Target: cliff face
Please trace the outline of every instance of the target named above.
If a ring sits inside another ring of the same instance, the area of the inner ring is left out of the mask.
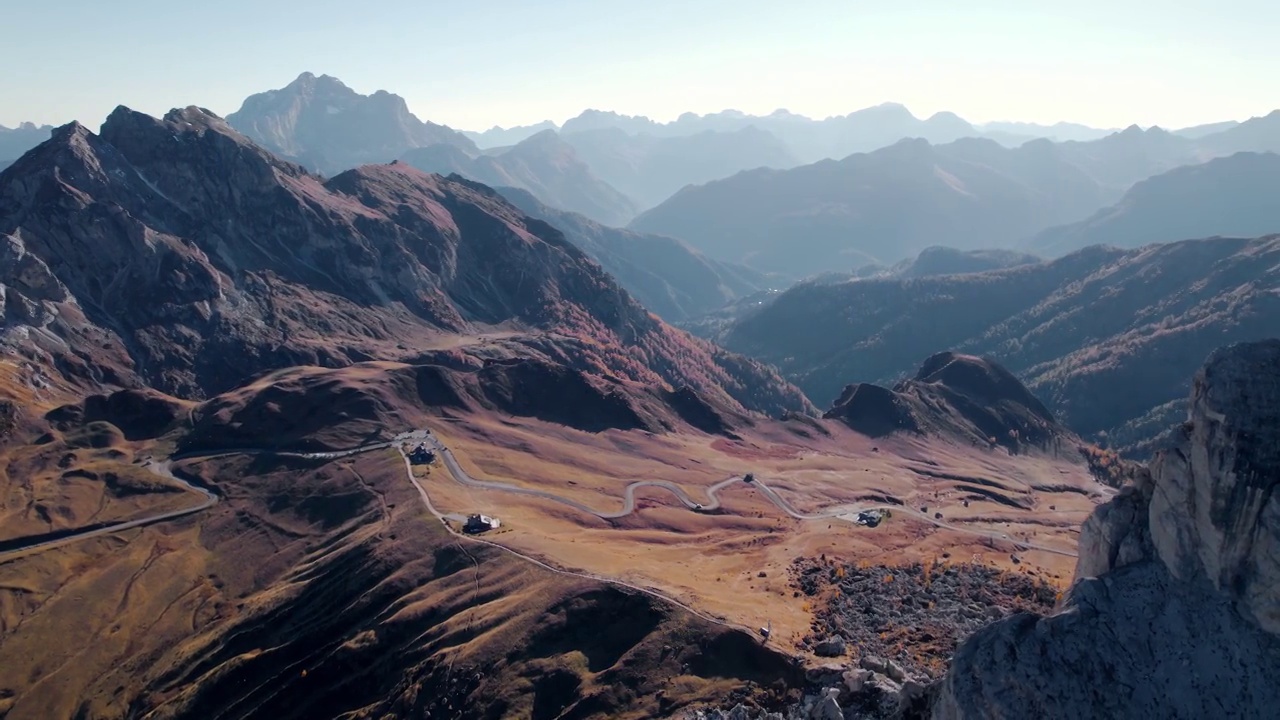
[[[1195,379],[1189,418],[1171,447],[1159,454],[1151,469],[1088,520],[1082,530],[1076,580],[1059,610],[1048,618],[1022,614],[990,626],[962,644],[933,705],[934,718],[1025,717],[1260,717],[1273,715],[1280,706],[1280,633],[1280,499],[1274,491],[1280,483],[1280,340],[1230,346],[1215,352]]]
[[[1194,383],[1190,424],[1184,428],[1175,449],[1159,458],[1152,471],[1159,480],[1150,507],[1152,541],[1161,560],[1181,581],[1204,577],[1219,591],[1228,594],[1247,618],[1272,635],[1280,635],[1280,496],[1275,492],[1280,483],[1280,341],[1240,346],[1216,353]]]

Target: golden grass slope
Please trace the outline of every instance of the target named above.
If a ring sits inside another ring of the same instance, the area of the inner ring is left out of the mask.
[[[495,549],[458,543],[425,513],[396,453],[386,450],[335,462],[238,457],[184,464],[184,469],[218,486],[227,500],[195,517],[73,545],[0,565],[0,707],[6,718],[231,717],[651,717],[694,700],[710,700],[754,680],[766,685],[795,671],[783,658],[760,648],[746,635],[711,625],[647,596],[549,572]]]

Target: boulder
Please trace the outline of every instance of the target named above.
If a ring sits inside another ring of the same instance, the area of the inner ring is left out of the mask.
[[[824,690],[824,691],[818,703],[816,703],[810,713],[810,717],[814,720],[844,720],[844,715],[837,701],[838,694],[838,690],[834,688]]]
[[[815,654],[822,657],[838,657],[844,655],[846,647],[844,639],[841,636],[837,635],[828,638],[816,644],[814,648]]]
[[[806,681],[811,685],[816,685],[826,687],[839,684],[843,679],[845,669],[842,665],[835,663],[829,663],[810,668],[806,672]]]
[[[859,665],[861,668],[869,670],[873,672],[882,674],[886,673],[886,661],[876,656],[865,655],[860,658]]]
[[[865,669],[855,669],[846,672],[843,677],[845,686],[851,694],[856,694],[862,692],[865,685],[873,673],[869,670]]]

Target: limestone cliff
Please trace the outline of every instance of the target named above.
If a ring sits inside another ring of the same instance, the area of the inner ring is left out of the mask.
[[[1112,501],[1097,510],[1082,529],[1076,580],[1057,612],[1047,617],[1021,614],[990,626],[963,643],[945,680],[937,687],[932,712],[934,718],[1268,717],[1280,709],[1280,580],[1280,402],[1280,340],[1230,346],[1216,351],[1195,378],[1188,422],[1180,428],[1172,445]]]

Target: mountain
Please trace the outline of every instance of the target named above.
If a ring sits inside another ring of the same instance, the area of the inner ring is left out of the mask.
[[[661,132],[662,125],[643,116],[629,116],[610,111],[605,111],[594,109],[587,109],[577,116],[566,121],[561,127],[561,132],[566,134],[611,129],[617,129],[629,134],[651,134],[656,131]]]
[[[937,718],[1030,717],[1058,719],[1089,717],[1166,718],[1226,714],[1238,717],[1268,717],[1280,701],[1280,690],[1272,680],[1280,671],[1280,568],[1274,548],[1280,545],[1280,434],[1280,340],[1228,346],[1214,352],[1194,378],[1186,421],[1176,429],[1172,445],[1114,499],[1095,510],[1082,527],[1074,582],[1050,615],[1020,613],[979,631],[960,646],[943,681],[935,685],[930,716]]]
[[[1177,135],[1195,140],[1206,136],[1215,134],[1235,127],[1241,124],[1237,121],[1231,120],[1195,126],[1174,130],[1173,133]]]
[[[1050,125],[1022,122],[1002,122],[998,121],[985,123],[976,127],[980,130],[987,133],[997,132],[1034,138],[1045,138],[1056,142],[1073,141],[1085,142],[1102,138],[1117,131],[1113,129],[1099,129],[1076,123],[1060,122]]]
[[[1216,133],[1201,137],[1196,143],[1206,151],[1219,156],[1241,152],[1271,152],[1280,153],[1280,110],[1276,110],[1265,116],[1255,117]]]
[[[484,185],[424,174],[404,164],[365,166],[324,181],[260,148],[208,111],[189,107],[157,119],[119,107],[96,135],[73,122],[0,174],[0,235],[3,239],[6,329],[0,341],[18,356],[72,383],[94,387],[143,385],[192,399],[223,392],[266,370],[295,365],[343,366],[364,360],[456,356],[544,359],[590,373],[699,393],[713,402],[771,413],[811,409],[801,395],[766,368],[672,329],[650,314],[555,228],[520,212]]]
[[[471,155],[479,153],[475,144],[463,135],[444,126],[422,121],[410,112],[402,97],[380,90],[371,95],[358,94],[334,77],[304,72],[286,87],[249,96],[238,111],[227,116],[227,124],[269,151],[325,174],[333,174],[368,163],[386,163],[401,157],[409,149],[442,143],[454,146]]]
[[[890,389],[867,383],[847,386],[824,418],[841,420],[857,431],[874,438],[897,432],[925,433],[941,435],[962,443],[1005,448],[1010,452],[1047,451],[1072,453],[1080,444],[1079,439],[1060,425],[1040,401],[1004,368],[986,359],[944,351],[928,358],[914,377],[900,382]]]
[[[964,251],[942,246],[933,246],[923,250],[914,258],[902,262],[887,270],[888,275],[903,278],[912,278],[971,273],[1022,266],[1041,262],[1041,257],[1009,250],[995,249],[985,249]]]
[[[916,258],[905,260],[891,267],[875,264],[867,265],[850,272],[833,271],[810,276],[791,287],[819,285],[835,285],[859,278],[913,278],[972,273],[1039,263],[1043,260],[1036,256],[1009,250],[984,250],[962,251],[940,245],[924,249]],[[750,315],[755,314],[781,296],[781,291],[770,288],[750,294],[704,313],[679,321],[677,325],[700,337],[711,339],[721,338],[730,326]]]
[[[843,115],[816,120],[781,109],[763,117],[732,110],[702,115],[687,112],[669,123],[660,123],[643,116],[631,116],[591,109],[565,122],[562,131],[566,134],[616,130],[628,135],[647,135],[655,137],[682,137],[707,132],[735,132],[751,127],[771,134],[780,140],[797,162],[811,163],[830,158],[843,158],[852,153],[873,151],[906,138],[922,138],[934,143],[947,143],[961,138],[987,136],[1005,144],[1018,145],[1035,136],[1011,133],[998,129],[987,132],[976,128],[953,113],[941,112],[925,119],[916,118],[906,107],[896,103],[886,103]]]
[[[1,172],[15,162],[12,160],[0,160],[0,172]]]
[[[1042,231],[1024,245],[1032,251],[1048,255],[1061,255],[1089,245],[1104,244],[1127,248],[1179,239],[1212,236],[1254,237],[1280,231],[1280,155],[1269,153],[1239,153],[1197,165],[1183,166],[1140,182],[1133,186],[1116,205],[1099,211],[1094,216],[1079,222]]]
[[[22,123],[16,128],[10,128],[0,125],[0,170],[4,167],[4,161],[11,162],[40,143],[48,139],[53,128],[47,125],[37,126],[32,123]]]
[[[630,199],[599,177],[578,156],[575,149],[551,130],[545,130],[498,154],[486,154],[473,157],[454,145],[442,144],[407,151],[402,157],[403,161],[423,171],[445,174],[455,173],[493,187],[508,186],[526,190],[548,205],[582,214],[604,224],[616,226],[624,225],[635,216],[636,208]]]
[[[1257,239],[1212,239],[1154,245],[1135,250],[1092,247],[1049,262],[976,274],[913,278],[872,278],[825,284],[802,283],[742,318],[717,337],[725,347],[774,363],[812,398],[833,397],[848,383],[890,383],[913,371],[916,361],[941,347],[993,359],[1018,376],[1066,426],[1087,438],[1102,438],[1113,447],[1142,455],[1177,420],[1178,400],[1188,392],[1187,380],[1211,350],[1225,343],[1257,340],[1274,335],[1280,321],[1280,235]]]
[[[904,141],[875,152],[784,170],[755,170],[685,190],[636,218],[631,225],[634,230],[680,237],[712,257],[743,263],[758,270],[797,276],[839,268],[851,269],[873,262],[891,264],[940,243],[963,250],[1009,245],[1044,228],[1085,217],[1106,204],[1108,196],[1091,178],[1063,158],[1054,144],[1040,141],[1009,150],[990,140],[968,139],[936,147],[922,140]]]
[[[687,136],[661,137],[649,134],[629,134],[617,128],[567,132],[562,137],[598,175],[646,208],[655,206],[682,188],[728,177],[741,171],[762,167],[786,169],[798,164],[783,143],[769,132],[750,126],[732,131],[706,131]]]
[[[498,192],[528,216],[543,220],[565,233],[566,238],[598,263],[644,306],[669,322],[676,322],[714,310],[765,287],[768,283],[762,276],[744,267],[711,260],[676,238],[643,234],[602,225],[581,215],[549,207],[525,190],[499,187]]]
[[[560,129],[554,122],[549,120],[525,126],[515,126],[508,128],[496,126],[482,132],[468,131],[462,131],[462,134],[474,142],[478,148],[483,149],[511,146],[537,134],[548,130],[555,131]]]
[[[1144,130],[1135,125],[1124,130],[1090,142],[1068,142],[1060,144],[1059,151],[1063,157],[1077,166],[1102,186],[1117,192],[1122,192],[1137,182],[1180,166],[1202,162],[1214,155],[1202,149],[1196,141],[1170,133],[1157,127]]]

